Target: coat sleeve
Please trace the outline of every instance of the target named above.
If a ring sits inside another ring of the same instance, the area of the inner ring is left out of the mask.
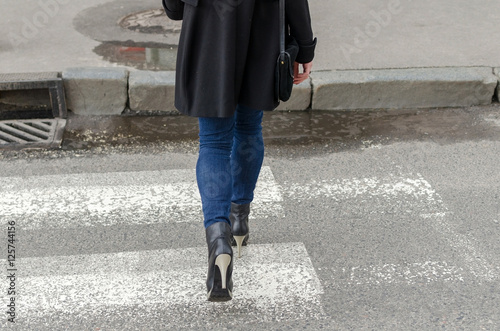
[[[182,20],[183,18],[184,3],[180,0],[162,0],[162,4],[167,15],[170,19],[175,20]]]
[[[296,61],[300,63],[307,63],[313,61],[317,39],[313,38],[313,34],[308,0],[286,0],[286,16],[290,29],[290,33],[297,41],[299,45],[299,52]]]

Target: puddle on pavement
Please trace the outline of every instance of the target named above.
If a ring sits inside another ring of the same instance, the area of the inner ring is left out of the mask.
[[[118,27],[123,32],[134,33],[130,35],[131,39],[125,42],[112,41],[103,43],[95,48],[94,52],[102,57],[106,61],[135,68],[141,70],[175,70],[178,40],[181,27],[181,21],[168,20],[162,7],[161,9],[152,9],[131,13],[121,18],[118,23]],[[141,35],[139,39],[134,39],[139,35]],[[144,41],[145,38],[150,41]]]
[[[113,43],[103,43],[95,48],[94,49],[95,53],[103,57],[103,59],[109,62],[131,67],[141,70],[150,70],[154,71],[161,70],[175,70],[177,51],[177,46],[154,47],[132,46],[126,46]]]
[[[338,111],[280,112],[266,112],[263,125],[266,146],[314,147],[318,152],[326,146],[330,152],[364,148],[373,148],[400,141],[430,141],[443,144],[472,140],[500,139],[500,129],[491,119],[493,115],[498,120],[499,104],[486,107],[479,107],[451,109],[416,110]],[[169,115],[171,116],[129,116],[85,117],[73,116],[68,120],[62,148],[68,150],[83,149],[104,146],[158,145],[185,141],[194,142],[198,139],[197,119],[185,116]]]

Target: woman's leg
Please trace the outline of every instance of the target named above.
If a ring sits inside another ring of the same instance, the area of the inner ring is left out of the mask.
[[[262,136],[262,123],[263,112],[239,105],[236,111],[235,118],[235,127],[234,140],[231,158],[233,177],[232,199],[230,218],[233,237],[233,245],[236,244],[238,251],[238,257],[241,257],[241,247],[247,244],[249,237],[248,217],[250,212],[250,205],[254,196],[254,191],[263,161],[264,153],[264,146]]]
[[[231,230],[229,218],[231,203],[232,177],[231,173],[230,156],[233,140],[234,118],[199,118],[199,124],[200,150],[196,170],[197,181],[202,201],[206,238],[209,256],[208,261],[208,270],[206,283],[207,289],[207,300],[212,301],[226,301],[232,299],[233,284],[232,280],[233,260],[233,252],[231,246]]]
[[[232,194],[231,201],[237,205],[249,204],[253,199],[254,195],[254,191],[263,161],[264,155],[264,146],[262,134],[262,125],[263,111],[254,109],[240,105],[238,105],[235,116],[234,142],[232,148],[231,160],[232,174]]]
[[[202,203],[204,218],[204,224],[205,228],[217,222],[225,222],[230,224],[229,217],[231,205],[232,183],[232,179],[230,155],[233,143],[234,121],[234,117],[229,118],[199,118],[199,127],[200,147],[196,170],[197,181]]]
[[[264,147],[262,135],[262,122],[263,112],[240,105],[238,105],[234,118],[199,118],[200,134],[200,150],[196,169],[198,186],[202,200],[205,228],[218,221],[224,221],[230,224],[228,217],[231,206],[231,201],[236,204],[249,204],[253,199],[253,194],[263,161],[264,153]]]

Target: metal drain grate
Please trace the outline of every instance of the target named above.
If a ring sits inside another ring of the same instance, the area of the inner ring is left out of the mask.
[[[61,143],[65,125],[67,120],[58,118],[56,119],[40,119],[18,120],[12,120],[0,121],[0,149],[9,148],[37,147],[44,148],[55,148],[59,147]]]
[[[0,74],[0,91],[24,90],[43,89],[48,89],[52,106],[52,113],[55,118],[67,118],[67,109],[66,105],[63,80],[59,77],[59,73],[55,72],[42,72],[40,73],[22,73]]]

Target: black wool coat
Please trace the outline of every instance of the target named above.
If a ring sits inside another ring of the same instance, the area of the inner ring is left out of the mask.
[[[183,19],[178,51],[176,70],[175,106],[183,114],[199,117],[231,117],[238,103],[255,109],[272,110],[278,105],[274,98],[275,71],[276,61],[279,54],[279,0],[180,0],[162,0],[167,14],[171,19]],[[313,36],[308,0],[286,0],[286,16],[290,34],[298,41],[300,48],[296,62],[305,63],[313,60],[316,41]]]

